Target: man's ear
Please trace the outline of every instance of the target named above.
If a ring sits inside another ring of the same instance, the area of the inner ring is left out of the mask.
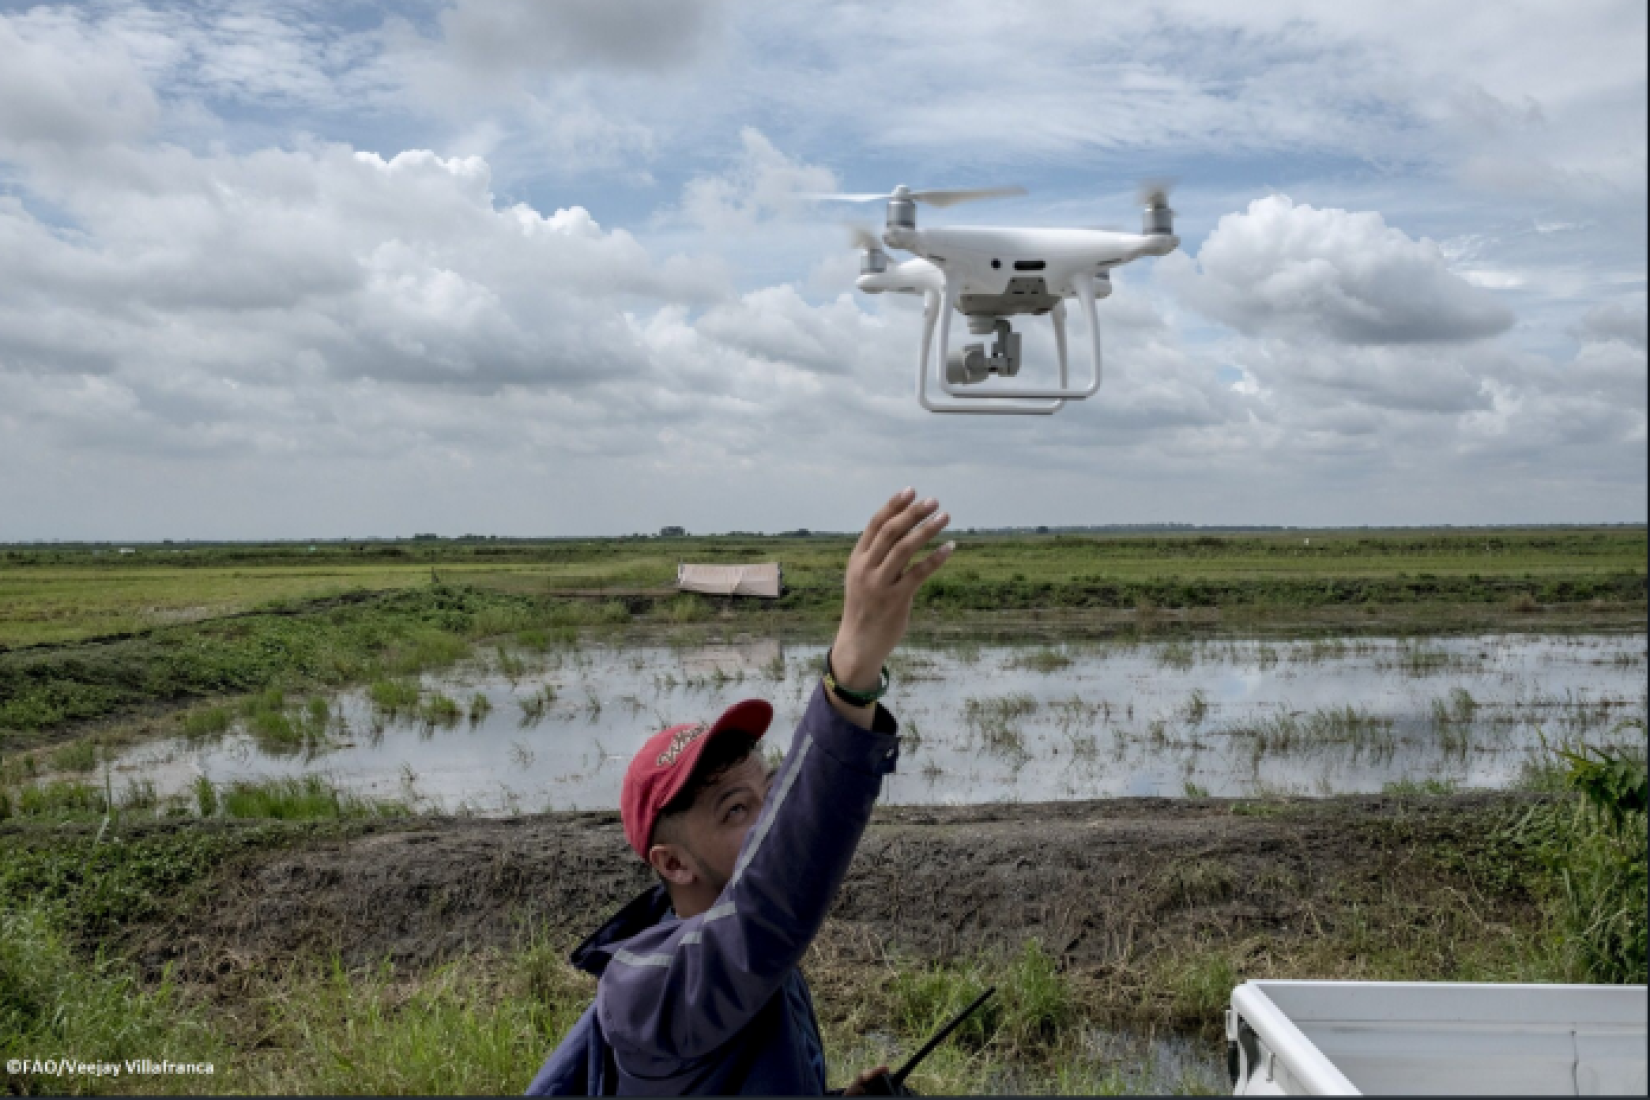
[[[685,887],[696,881],[697,876],[693,868],[679,848],[673,844],[655,844],[648,850],[648,861],[655,871],[671,884]]]

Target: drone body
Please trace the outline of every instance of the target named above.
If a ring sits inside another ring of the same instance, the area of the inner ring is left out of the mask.
[[[912,192],[902,185],[889,196],[825,196],[858,201],[887,198],[889,218],[880,239],[862,230],[856,238],[864,253],[857,288],[868,293],[898,292],[923,295],[926,304],[917,378],[918,400],[933,412],[1047,415],[1098,392],[1101,379],[1101,352],[1095,302],[1111,294],[1110,269],[1145,256],[1164,256],[1178,247],[1164,188],[1154,188],[1145,198],[1143,232],[1134,234],[1106,230],[961,227],[917,228],[915,203],[945,206],[970,199],[1023,192],[1013,188],[979,192]],[[1051,316],[1057,348],[1059,384],[1053,387],[982,385],[992,378],[1015,378],[1020,368],[1020,335],[1013,331],[1011,317]],[[1067,299],[1075,299],[1083,311],[1090,336],[1092,375],[1086,386],[1070,387],[1065,323]],[[990,354],[982,343],[949,350],[952,313],[966,316],[971,334],[996,336]],[[884,248],[914,253],[917,259],[891,263]],[[929,393],[930,376],[943,392],[955,401],[934,400]],[[933,347],[936,323],[940,337],[936,358]]]

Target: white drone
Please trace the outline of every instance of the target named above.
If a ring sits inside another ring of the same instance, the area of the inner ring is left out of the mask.
[[[891,194],[830,194],[813,198],[856,202],[887,201],[886,227],[880,239],[864,228],[855,230],[855,244],[864,251],[857,288],[868,293],[896,292],[924,295],[924,326],[917,378],[917,395],[924,409],[938,413],[1049,415],[1068,401],[1092,397],[1101,386],[1101,348],[1095,301],[1111,294],[1110,269],[1141,257],[1166,255],[1178,246],[1164,182],[1142,187],[1143,229],[1140,235],[1109,230],[964,227],[916,228],[916,203],[942,208],[971,200],[1027,193],[1021,187],[915,192],[900,184]],[[980,385],[992,377],[1015,378],[1020,370],[1020,339],[1007,318],[1022,315],[1051,315],[1057,348],[1059,387]],[[1076,297],[1085,315],[1092,343],[1092,378],[1084,388],[1069,387],[1064,299]],[[996,337],[989,355],[982,342],[948,350],[952,310],[967,316],[970,334]],[[939,321],[939,354],[933,361],[933,377],[944,393],[960,401],[932,401],[928,385],[935,320]],[[913,253],[919,258],[891,263],[883,246]]]

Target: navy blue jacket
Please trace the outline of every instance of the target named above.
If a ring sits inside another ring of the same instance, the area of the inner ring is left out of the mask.
[[[529,1085],[528,1095],[822,1095],[827,1087],[823,1051],[808,989],[796,966],[825,919],[868,821],[884,776],[894,770],[898,757],[897,722],[880,706],[871,732],[840,718],[818,686],[776,776],[762,813],[746,837],[728,885],[710,909],[689,919],[676,919],[662,885],[639,897],[589,937],[572,955],[573,964],[599,977],[597,997]]]

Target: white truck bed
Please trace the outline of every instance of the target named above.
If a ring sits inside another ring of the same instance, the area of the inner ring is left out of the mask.
[[[1650,1003],[1645,986],[1355,982],[1248,981],[1234,990],[1227,1015],[1228,1063],[1236,1094],[1263,1095],[1645,1095],[1648,1087],[1646,1045]]]

